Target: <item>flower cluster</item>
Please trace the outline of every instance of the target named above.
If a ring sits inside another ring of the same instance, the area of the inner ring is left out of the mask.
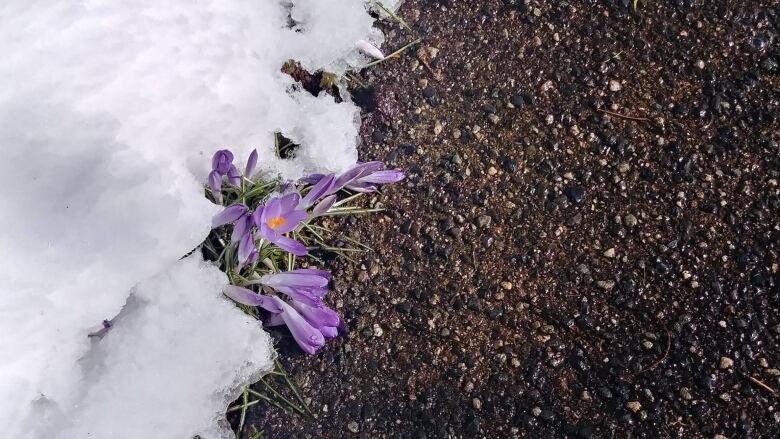
[[[223,204],[228,194],[235,200],[213,218],[212,227],[216,229],[231,224],[230,249],[236,247],[235,259],[229,256],[225,263],[230,280],[241,285],[229,285],[224,292],[226,296],[243,305],[260,308],[269,314],[264,322],[267,327],[286,325],[300,347],[308,353],[313,354],[324,345],[326,339],[336,337],[345,326],[337,313],[326,306],[323,300],[328,291],[330,273],[312,268],[290,269],[285,272],[279,272],[276,264],[264,257],[273,246],[295,256],[306,256],[310,250],[294,236],[315,218],[335,213],[339,192],[366,193],[376,191],[379,185],[401,181],[405,176],[401,170],[387,170],[382,162],[377,161],[357,164],[342,174],[313,174],[301,179],[297,184],[290,182],[274,185],[261,181],[254,181],[253,176],[257,163],[257,151],[252,151],[242,176],[233,163],[234,155],[228,150],[219,150],[213,156],[208,185],[215,202]],[[263,188],[273,187],[277,189],[261,199],[254,198]],[[264,295],[253,291],[252,286],[259,286]]]

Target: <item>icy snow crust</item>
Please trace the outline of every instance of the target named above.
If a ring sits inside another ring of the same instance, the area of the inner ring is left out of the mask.
[[[194,256],[178,261],[204,239],[216,208],[204,199],[202,186],[211,153],[221,147],[231,147],[243,160],[252,148],[259,148],[262,171],[293,178],[310,171],[339,171],[355,162],[359,113],[353,105],[293,90],[291,79],[278,72],[284,62],[293,58],[312,70],[319,68],[339,72],[356,59],[355,40],[381,41],[361,0],[203,0],[63,1],[43,0],[5,0],[0,3],[0,181],[0,429],[7,438],[187,438],[199,432],[204,438],[233,436],[219,424],[228,401],[242,385],[270,367],[273,352],[267,334],[219,294],[226,277]],[[274,159],[272,133],[278,130],[303,145],[296,160],[282,161]],[[120,314],[114,326],[102,340],[86,337],[97,323]]]

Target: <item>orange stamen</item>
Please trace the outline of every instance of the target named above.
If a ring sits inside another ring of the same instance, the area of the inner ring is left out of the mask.
[[[286,221],[283,217],[279,216],[281,217],[276,217],[269,220],[268,222],[268,226],[272,229],[276,229],[286,223]]]

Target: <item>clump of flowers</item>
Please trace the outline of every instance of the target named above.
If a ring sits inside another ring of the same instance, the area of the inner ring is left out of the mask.
[[[258,178],[255,174],[258,158],[257,150],[251,152],[243,173],[233,164],[234,156],[230,150],[219,150],[212,157],[212,170],[209,175],[207,193],[214,202],[226,207],[212,220],[212,232],[203,247],[228,275],[231,284],[225,288],[224,294],[242,306],[245,311],[262,319],[266,327],[286,326],[301,349],[312,355],[325,345],[326,340],[334,338],[345,331],[345,325],[339,314],[324,303],[331,277],[330,273],[312,266],[318,259],[309,252],[317,247],[337,252],[341,249],[328,246],[324,238],[330,230],[316,224],[317,219],[325,216],[364,213],[376,210],[346,205],[363,194],[378,190],[379,185],[398,182],[405,177],[403,171],[385,169],[385,164],[377,161],[357,164],[342,174],[313,174],[294,182]],[[306,268],[296,268],[296,259],[306,257]]]

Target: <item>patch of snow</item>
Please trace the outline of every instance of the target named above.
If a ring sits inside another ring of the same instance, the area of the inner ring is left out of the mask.
[[[279,67],[291,58],[310,68],[342,73],[348,64],[366,62],[354,46],[358,38],[382,44],[362,0],[298,0],[291,2],[244,0],[157,0],[53,2],[49,0],[6,0],[0,3],[0,77],[5,85],[0,91],[0,212],[0,383],[0,423],[7,438],[120,437],[124,430],[136,437],[188,437],[199,431],[212,438],[230,434],[215,423],[229,393],[267,366],[271,353],[267,341],[219,296],[219,283],[212,269],[177,260],[203,241],[216,208],[204,199],[202,185],[214,150],[229,146],[243,160],[254,147],[260,151],[260,169],[292,179],[310,171],[341,171],[355,162],[359,111],[352,103],[337,104],[329,95],[315,97],[298,89]],[[294,161],[275,159],[273,140],[275,130],[303,145]],[[92,327],[123,312],[116,325],[99,341],[86,337]],[[167,376],[170,386],[152,386]],[[177,374],[168,368],[179,358]],[[187,287],[196,299],[185,301]],[[243,361],[234,352],[245,348]],[[127,362],[133,358],[146,358],[146,362]]]

